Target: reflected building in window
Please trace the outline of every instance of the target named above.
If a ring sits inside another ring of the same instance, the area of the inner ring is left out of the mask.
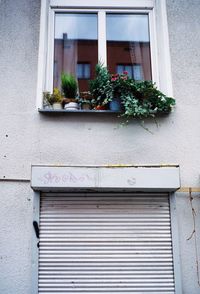
[[[60,77],[62,72],[67,72],[77,76],[79,87],[79,91],[88,91],[89,80],[94,78],[95,74],[95,66],[98,62],[98,41],[97,14],[65,13],[57,13],[55,20],[54,58],[54,87],[60,88]],[[151,68],[150,45],[149,36],[148,19],[148,15],[124,14],[107,14],[106,23],[106,34],[107,38],[105,51],[107,49],[107,64],[108,68],[111,73],[120,73],[127,70],[129,76],[136,80],[152,80]]]

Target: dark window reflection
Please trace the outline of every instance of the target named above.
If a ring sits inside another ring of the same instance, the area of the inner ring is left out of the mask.
[[[77,66],[76,75],[77,73],[77,78],[80,79],[90,79],[91,77],[91,73],[90,75],[91,69],[91,64],[89,63],[78,63]]]
[[[135,65],[129,64],[118,64],[116,68],[116,73],[121,74],[125,71],[128,73],[128,76],[135,80],[141,80],[145,79],[143,77],[143,73],[141,64],[133,64]]]

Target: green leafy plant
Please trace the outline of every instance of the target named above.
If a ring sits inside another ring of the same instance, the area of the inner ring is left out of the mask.
[[[88,110],[92,108],[93,106],[92,100],[90,99],[85,99],[80,97],[78,100],[79,106],[80,104],[81,109],[88,109]]]
[[[160,91],[159,91],[154,83],[150,81],[134,81],[130,86],[130,90],[125,93],[122,93],[121,97],[122,103],[124,107],[124,112],[120,115],[126,117],[127,119],[137,117],[141,118],[148,117],[154,117],[160,113],[169,113],[175,105],[175,99],[171,97],[168,97]]]
[[[43,105],[45,105],[49,106],[50,105],[50,101],[49,103],[51,94],[49,91],[44,91],[43,94]]]
[[[106,67],[102,66],[104,65],[100,63],[96,65],[95,70],[95,79],[90,81],[89,84],[89,89],[94,99],[93,98],[93,103],[95,106],[99,106],[108,104],[109,100],[110,102],[112,98],[112,90],[111,81],[111,77]]]
[[[112,74],[111,77],[112,95],[112,99],[116,98],[116,97],[120,98],[123,106],[121,115],[119,116],[125,117],[127,121],[132,118],[136,118],[153,117],[160,113],[169,113],[175,105],[175,99],[171,97],[167,97],[167,96],[157,89],[156,85],[151,81],[136,81],[128,76],[128,72],[125,71],[121,74]]]
[[[63,93],[66,98],[76,98],[77,94],[78,86],[76,78],[71,74],[65,73],[63,72],[61,75],[61,88]]]
[[[52,95],[50,92],[43,92],[43,99],[44,103],[49,103],[47,104],[53,105],[55,103],[61,103],[62,101],[62,96],[60,90],[58,88],[54,88],[53,91]]]
[[[128,76],[128,72],[125,71],[121,74],[111,74],[111,78],[112,94],[112,98],[120,98],[129,94],[134,86],[134,80],[132,79]]]
[[[160,113],[169,113],[175,105],[175,99],[167,96],[157,89],[156,85],[151,81],[136,81],[128,76],[128,72],[125,71],[121,74],[110,74],[106,67],[101,64],[97,64],[95,70],[96,74],[95,79],[90,81],[90,91],[94,98],[95,105],[104,105],[116,98],[120,98],[123,107],[120,116],[125,117],[127,122],[130,118],[135,118],[154,117]]]

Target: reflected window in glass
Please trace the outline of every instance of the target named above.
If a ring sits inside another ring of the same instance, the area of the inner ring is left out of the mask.
[[[107,64],[109,69],[113,74],[117,70],[118,73],[125,71],[127,71],[130,77],[134,78],[136,80],[152,80],[151,68],[150,45],[148,14],[115,14],[107,13],[106,19],[107,31]]]
[[[144,79],[143,77],[142,66],[139,64],[130,65],[124,64],[118,64],[116,68],[116,72],[119,74],[124,74],[122,73],[127,72],[129,77],[135,80],[140,81]]]

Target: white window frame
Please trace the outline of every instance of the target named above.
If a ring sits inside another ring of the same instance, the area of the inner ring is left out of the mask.
[[[54,21],[56,12],[93,12],[98,14],[98,59],[102,61],[106,65],[106,13],[113,12],[125,13],[127,12],[148,14],[149,18],[149,28],[151,57],[152,79],[157,85],[157,87],[167,95],[173,96],[172,89],[171,68],[169,48],[168,30],[166,8],[166,0],[84,0],[43,0],[41,3],[41,11],[40,34],[39,47],[38,70],[37,97],[36,108],[42,109],[42,95],[43,91],[52,91],[53,83],[53,66],[54,44]]]

